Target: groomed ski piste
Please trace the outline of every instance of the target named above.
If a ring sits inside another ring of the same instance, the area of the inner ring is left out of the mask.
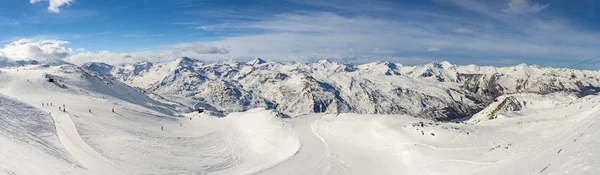
[[[552,94],[527,102],[528,96],[523,94],[524,106],[520,111],[503,111],[493,105],[483,111],[487,113],[469,121],[443,123],[402,115],[316,114],[293,115],[289,118],[280,118],[277,111],[258,109],[229,114],[223,117],[213,116],[209,113],[198,113],[182,104],[148,96],[144,93],[118,82],[88,73],[72,65],[63,65],[11,67],[0,68],[0,174],[248,174],[596,174],[600,173],[599,142],[600,96],[589,96],[580,98],[559,94]],[[485,117],[492,113],[495,117]]]

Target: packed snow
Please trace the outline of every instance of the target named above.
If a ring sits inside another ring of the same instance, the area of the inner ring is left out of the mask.
[[[194,111],[198,107],[215,106],[175,94],[166,95],[131,87],[126,84],[67,63],[12,64],[0,69],[0,174],[250,174],[598,174],[600,131],[598,122],[600,97],[595,95],[582,96],[575,93],[524,94],[519,93],[502,95],[469,120],[457,122],[441,122],[410,115],[338,113],[284,113],[269,107],[245,109],[241,112],[230,112],[223,116],[213,108],[203,112]],[[385,63],[392,71],[367,65],[361,71],[394,75],[407,74],[405,69],[422,69],[418,66],[409,68],[390,63]],[[289,74],[285,79],[299,79],[311,83],[310,77]],[[442,69],[452,69],[453,65],[443,62],[436,66]],[[295,101],[285,108],[295,108],[306,103]],[[270,64],[260,60],[247,63],[256,66]],[[347,81],[348,76],[332,75],[337,81]],[[149,63],[140,64],[129,69],[153,67]],[[405,77],[406,81],[415,81],[411,86],[419,86],[416,80]],[[379,85],[388,80],[383,78],[374,81]],[[531,75],[538,74],[534,69],[525,72]],[[245,92],[230,91],[244,97]],[[144,83],[139,78],[131,82]],[[281,86],[292,87],[299,84],[289,84]],[[528,69],[521,65],[514,69]],[[317,83],[306,87],[324,85]],[[328,94],[317,90],[313,93]],[[285,83],[295,83],[304,81],[290,81]],[[250,78],[241,81],[255,81]]]

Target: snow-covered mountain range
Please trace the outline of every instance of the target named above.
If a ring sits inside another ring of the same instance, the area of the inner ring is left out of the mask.
[[[312,63],[289,63],[269,62],[259,59],[248,62],[232,62],[208,63],[185,57],[170,62],[160,63],[141,62],[132,64],[115,66],[102,63],[86,63],[83,68],[155,94],[168,97],[174,96],[192,99],[200,106],[213,110],[227,113],[246,110],[257,107],[263,107],[287,113],[337,113],[346,112],[366,114],[405,114],[429,119],[446,120],[470,116],[482,110],[499,96],[525,92],[529,93],[544,94],[555,92],[567,92],[581,96],[596,92],[600,86],[600,72],[559,68],[549,68],[522,64],[510,67],[477,66],[473,65],[461,66],[445,62],[411,66],[388,62],[377,62],[357,65],[334,62],[323,60]]]

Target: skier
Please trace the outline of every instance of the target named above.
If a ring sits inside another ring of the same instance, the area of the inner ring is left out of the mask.
[[[91,113],[91,110],[89,110],[89,113]]]
[[[44,106],[44,103],[42,103],[42,106]]]
[[[115,111],[113,107],[112,110],[113,114]]]
[[[53,106],[51,102],[50,105],[51,106]]]
[[[164,130],[164,127],[161,127],[161,130]]]

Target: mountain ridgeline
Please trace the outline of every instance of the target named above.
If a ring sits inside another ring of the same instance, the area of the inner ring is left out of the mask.
[[[151,93],[167,96],[179,96],[195,100],[212,109],[227,113],[246,110],[258,107],[270,108],[287,113],[342,113],[346,112],[368,114],[405,114],[417,117],[439,120],[449,120],[472,115],[480,111],[495,100],[499,96],[525,92],[529,93],[544,94],[556,92],[567,92],[582,96],[595,93],[600,89],[600,72],[557,68],[547,68],[522,64],[511,67],[499,67],[469,65],[465,66],[454,65],[447,62],[410,66],[387,62],[377,62],[357,65],[337,63],[324,60],[312,63],[289,63],[269,62],[259,59],[248,62],[225,62],[208,64],[197,60],[183,57],[171,62],[161,63],[140,62],[132,64],[116,66],[100,63],[88,63],[83,65],[84,69],[115,79],[131,86],[139,88]]]

